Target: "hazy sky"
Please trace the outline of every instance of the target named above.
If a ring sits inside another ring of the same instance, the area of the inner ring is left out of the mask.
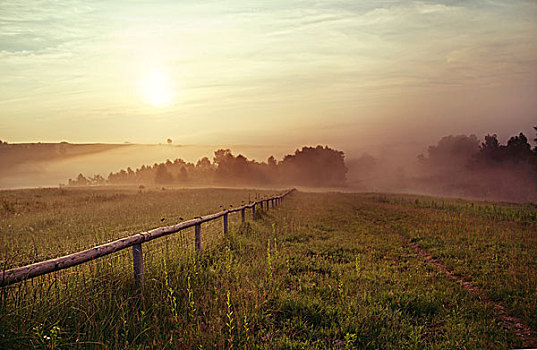
[[[237,1],[63,1],[1,0],[0,8],[0,138],[11,142],[42,141],[159,143],[169,137],[181,144],[327,144],[346,149],[359,148],[366,144],[397,144],[401,138],[415,142],[430,142],[448,134],[497,132],[503,137],[522,131],[529,133],[537,121],[537,1],[351,1]]]

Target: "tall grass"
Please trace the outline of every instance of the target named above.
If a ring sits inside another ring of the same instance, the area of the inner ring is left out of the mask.
[[[169,225],[198,216],[217,212],[232,205],[237,205],[256,195],[273,195],[280,192],[264,190],[194,189],[179,190],[175,189],[150,189],[140,193],[136,188],[109,188],[90,189],[79,188],[0,191],[0,202],[4,203],[0,209],[0,269],[7,269],[68,254],[85,249],[135,233],[161,226]]]
[[[465,273],[468,258],[477,269],[491,268],[483,284],[489,291],[501,291],[497,284],[485,284],[504,275],[512,266],[497,263],[516,251],[533,253],[532,231],[519,222],[506,221],[485,224],[470,213],[453,215],[452,211],[390,202],[380,202],[368,195],[295,193],[284,201],[280,209],[259,212],[258,221],[242,223],[231,217],[230,236],[223,237],[220,226],[202,226],[203,250],[197,254],[192,247],[193,231],[144,244],[145,286],[139,295],[134,289],[131,252],[102,258],[86,265],[29,281],[2,290],[0,308],[0,343],[3,347],[17,349],[37,348],[74,349],[98,348],[223,349],[347,349],[402,349],[505,348],[522,346],[520,340],[497,321],[494,310],[437,270],[429,266],[406,243],[405,235],[411,238],[421,237],[416,241]],[[532,306],[535,271],[531,265],[519,269],[532,272],[525,279],[527,285],[517,302],[528,307]],[[504,251],[496,249],[503,234],[500,227],[509,229],[526,240]],[[448,256],[462,236],[471,242],[475,252]],[[490,246],[465,231],[488,229]],[[481,259],[480,254],[488,254],[491,250],[495,252],[497,259]],[[520,254],[512,263],[526,262],[529,258]],[[514,286],[522,282],[516,280],[503,283]]]

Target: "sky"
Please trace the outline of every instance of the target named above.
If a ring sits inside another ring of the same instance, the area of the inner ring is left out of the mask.
[[[418,1],[360,0],[295,1],[289,0],[257,1],[220,0],[216,1],[67,1],[1,0],[0,5],[0,139],[10,142],[106,142],[160,143],[171,137],[175,144],[213,145],[224,144],[297,146],[325,144],[347,151],[382,147],[388,149],[403,144],[430,144],[448,134],[497,133],[502,139],[522,131],[531,135],[537,118],[537,1]]]

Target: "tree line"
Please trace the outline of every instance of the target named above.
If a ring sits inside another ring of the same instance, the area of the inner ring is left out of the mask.
[[[522,132],[519,135],[510,137],[506,144],[501,144],[498,139],[496,134],[485,136],[484,141],[480,143],[479,139],[474,135],[461,135],[455,136],[451,135],[442,138],[437,145],[428,147],[428,156],[421,155],[417,157],[423,165],[431,165],[437,168],[442,167],[477,169],[493,167],[501,167],[522,168],[528,170],[530,175],[537,176],[537,145],[532,149],[527,137]],[[533,139],[537,144],[537,137]],[[537,133],[537,126],[534,128]]]
[[[340,187],[345,185],[347,170],[344,159],[344,153],[326,146],[319,146],[313,147],[304,147],[293,154],[287,155],[280,161],[271,156],[264,162],[249,160],[241,154],[236,156],[228,149],[220,149],[215,152],[212,161],[206,156],[194,163],[187,162],[180,158],[150,165],[144,165],[134,170],[129,168],[110,173],[106,179],[100,175],[89,177],[80,174],[74,179],[69,179],[69,186],[80,186],[110,184],[156,184],[160,185],[185,184],[249,185],[294,185],[316,187]]]
[[[518,200],[528,200],[532,201],[537,199],[537,146],[532,147],[528,139],[522,132],[509,138],[505,144],[500,143],[496,134],[485,136],[482,142],[474,135],[447,136],[441,139],[436,146],[429,146],[427,156],[419,155],[420,176],[419,181],[440,192],[454,192],[460,195]],[[537,143],[537,137],[532,140]]]

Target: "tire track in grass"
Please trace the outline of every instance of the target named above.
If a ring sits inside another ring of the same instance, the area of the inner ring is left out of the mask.
[[[489,299],[481,289],[473,283],[466,280],[462,277],[453,273],[449,268],[424,249],[414,242],[405,237],[403,237],[409,245],[414,249],[417,254],[425,259],[429,263],[462,285],[461,286],[472,294],[478,297],[482,302],[494,307],[498,318],[506,328],[515,333],[523,342],[523,347],[537,347],[537,335],[520,319],[514,316],[510,315],[504,306]]]

